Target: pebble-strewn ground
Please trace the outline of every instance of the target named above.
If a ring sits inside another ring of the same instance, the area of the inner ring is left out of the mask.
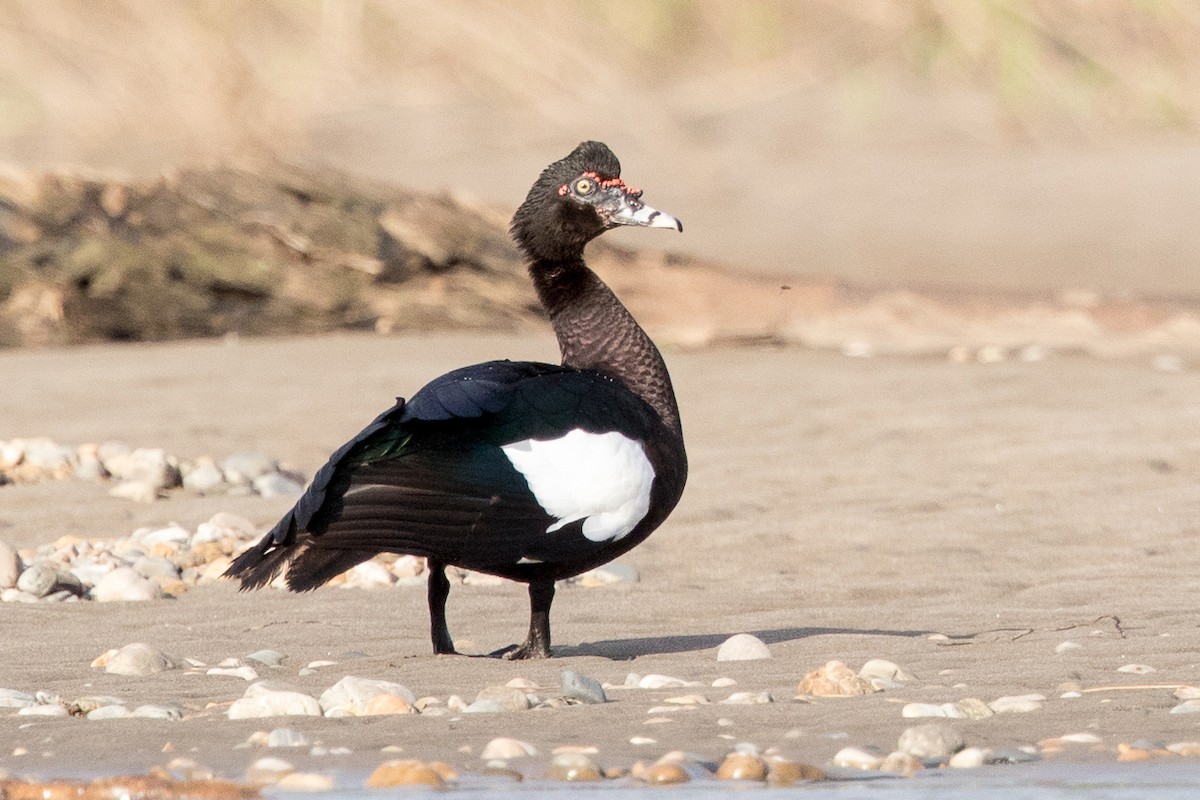
[[[988,363],[837,356],[788,349],[671,354],[693,465],[688,495],[664,529],[608,569],[561,587],[554,609],[555,660],[530,663],[429,655],[422,563],[386,556],[359,567],[337,585],[301,597],[273,589],[243,595],[215,574],[293,502],[294,495],[259,492],[227,462],[253,454],[267,473],[296,484],[383,406],[450,366],[491,357],[552,357],[541,340],[332,338],[0,354],[5,485],[0,490],[0,590],[10,602],[0,607],[0,769],[12,778],[77,775],[82,763],[101,773],[154,773],[134,790],[146,797],[188,793],[171,782],[215,777],[302,790],[404,783],[469,787],[526,778],[650,784],[727,779],[776,783],[999,765],[1019,771],[1027,761],[1179,761],[1200,759],[1200,640],[1192,600],[1200,586],[1195,510],[1200,376],[1188,363],[1062,357]],[[523,636],[528,614],[524,588],[463,572],[450,595],[450,626],[462,651],[486,654]],[[111,493],[124,479],[95,451],[104,470],[86,473],[83,443],[112,441],[178,471],[147,503]],[[25,449],[72,466],[34,475],[14,441]],[[187,484],[196,464],[211,464],[223,481],[203,491]]]

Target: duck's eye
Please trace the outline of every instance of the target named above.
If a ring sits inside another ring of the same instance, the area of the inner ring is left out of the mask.
[[[591,180],[587,178],[582,178],[577,180],[574,186],[576,193],[580,195],[588,195],[595,189],[595,183]]]

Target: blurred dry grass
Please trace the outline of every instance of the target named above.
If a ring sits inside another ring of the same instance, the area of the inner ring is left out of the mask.
[[[653,202],[687,221],[688,235],[666,244],[768,273],[829,274],[875,287],[932,283],[1043,289],[1063,286],[1195,296],[1200,194],[1200,2],[1185,0],[646,0],[631,4],[600,0],[190,0],[0,0],[0,170],[70,165],[147,177],[169,167],[255,155],[336,168],[418,189],[455,188],[511,209],[537,169],[584,137],[609,141]]]
[[[775,0],[735,3],[718,0],[662,0],[617,4],[602,1],[422,2],[359,0],[202,0],[169,4],[154,0],[0,0],[0,154],[24,162],[68,161],[135,168],[256,148],[294,151],[310,145],[312,130],[329,117],[383,106],[421,115],[466,104],[492,108],[501,122],[523,118],[550,132],[619,114],[638,121],[643,136],[702,137],[728,115],[754,112],[777,97],[803,99],[806,108],[777,135],[792,142],[875,141],[903,134],[913,140],[999,143],[1030,140],[1091,141],[1196,131],[1200,123],[1200,5],[1191,0]],[[499,124],[492,132],[498,146],[529,135],[518,126]]]

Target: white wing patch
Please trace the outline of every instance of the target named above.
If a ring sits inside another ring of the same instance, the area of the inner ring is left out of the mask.
[[[585,519],[581,533],[591,541],[619,540],[635,528],[648,511],[654,471],[641,444],[616,432],[597,434],[575,429],[558,439],[545,440],[527,439],[501,447],[512,464],[525,478],[538,503],[551,515],[559,519],[546,530],[551,533],[576,520]]]

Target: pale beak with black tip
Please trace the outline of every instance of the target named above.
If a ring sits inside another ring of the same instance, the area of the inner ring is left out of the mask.
[[[668,228],[682,232],[682,223],[677,218],[648,206],[640,200],[640,192],[632,193],[621,187],[613,187],[607,190],[608,196],[596,206],[596,210],[609,226],[627,225],[654,228]]]

